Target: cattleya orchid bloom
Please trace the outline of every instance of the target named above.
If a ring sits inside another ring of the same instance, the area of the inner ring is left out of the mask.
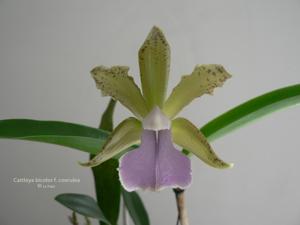
[[[128,73],[129,68],[125,66],[115,66],[108,68],[101,66],[94,68],[91,72],[97,86],[102,92],[104,96],[110,96],[128,108],[135,116],[126,119],[117,126],[99,153],[88,162],[81,165],[94,167],[111,158],[126,152],[120,159],[119,168],[119,175],[122,186],[128,191],[133,191],[139,189],[145,189],[157,191],[168,187],[185,189],[191,184],[191,164],[190,159],[175,148],[173,143],[188,150],[210,166],[221,169],[228,168],[232,166],[219,158],[214,152],[203,134],[191,122],[184,118],[174,118],[180,111],[194,99],[205,94],[212,94],[214,88],[222,86],[226,79],[231,77],[220,64],[198,65],[190,75],[185,75],[171,93],[169,97],[165,99],[169,74],[170,60],[170,47],[161,30],[154,26],[139,51],[139,61],[142,92]],[[136,144],[141,144],[134,150],[127,152],[128,148]]]

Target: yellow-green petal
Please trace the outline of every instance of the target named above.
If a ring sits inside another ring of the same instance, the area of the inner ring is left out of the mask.
[[[206,163],[211,166],[220,169],[229,168],[233,166],[233,164],[227,163],[220,159],[212,149],[210,145],[203,134],[188,120],[183,118],[178,118],[172,121],[172,126],[171,130],[172,132],[173,142],[189,151]]]
[[[94,68],[91,72],[92,76],[96,83],[97,88],[101,90],[104,96],[110,96],[114,99],[117,100],[131,111],[136,117],[142,118],[149,113],[144,99],[139,88],[134,81],[133,77],[129,76],[128,73],[129,68],[125,66],[114,66],[109,68],[102,66]]]
[[[165,97],[168,82],[170,62],[170,48],[168,43],[164,36],[163,32],[157,27],[153,27],[139,51],[139,62],[141,79],[143,94],[145,98],[147,104],[150,109],[157,105],[157,106],[162,107]]]
[[[179,84],[175,87],[165,103],[163,108],[163,112],[170,118],[174,118],[182,109],[184,107],[189,104],[192,100],[205,94],[212,94],[215,87],[221,87],[226,80],[232,76],[220,65],[210,64],[204,65],[196,66],[192,74],[183,76]]]
[[[139,144],[142,130],[142,125],[140,121],[135,118],[131,117],[130,117],[119,124],[114,130],[108,140],[105,144],[100,152],[92,159],[89,162],[85,163],[80,163],[81,165],[89,167],[93,167],[98,165],[115,156],[132,146],[132,145]]]

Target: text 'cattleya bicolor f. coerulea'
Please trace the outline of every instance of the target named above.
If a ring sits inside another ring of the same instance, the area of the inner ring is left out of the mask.
[[[158,190],[169,187],[186,189],[191,183],[191,163],[189,158],[174,147],[174,143],[188,150],[210,166],[217,168],[228,168],[232,166],[219,158],[214,152],[205,137],[191,122],[184,118],[175,118],[180,111],[194,99],[205,94],[212,94],[214,88],[222,86],[225,81],[232,76],[220,65],[213,64],[197,65],[191,75],[184,75],[179,83],[173,90],[167,99],[166,92],[169,74],[170,60],[170,48],[161,30],[154,26],[139,51],[139,61],[142,92],[132,77],[128,75],[129,68],[125,66],[114,66],[110,68],[102,66],[94,68],[91,72],[97,86],[105,96],[110,96],[128,108],[135,116],[126,119],[115,128],[110,137],[96,156],[87,163],[81,163],[85,166],[96,166],[111,158],[126,152],[120,159],[119,172],[121,183],[128,192],[139,189]],[[137,148],[131,151],[126,151],[130,147],[139,144]]]

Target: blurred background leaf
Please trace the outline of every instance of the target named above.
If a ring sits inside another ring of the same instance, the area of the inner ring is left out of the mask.
[[[59,195],[55,197],[56,202],[57,201],[64,206],[81,215],[92,218],[97,219],[106,223],[109,224],[109,222],[104,216],[102,211],[97,204],[97,202],[91,197],[87,195],[71,193],[65,193]]]
[[[122,194],[125,204],[132,219],[135,225],[150,225],[150,221],[148,215],[148,214],[142,201],[138,194],[135,192],[127,192],[126,190],[122,189]]]

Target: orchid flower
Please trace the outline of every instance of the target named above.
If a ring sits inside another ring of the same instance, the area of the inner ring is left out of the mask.
[[[144,189],[157,191],[168,187],[185,189],[191,184],[191,163],[189,158],[175,148],[174,144],[184,148],[195,155],[210,166],[221,169],[232,167],[232,164],[226,163],[217,156],[204,136],[191,122],[184,118],[175,118],[180,111],[194,99],[205,94],[212,94],[214,89],[221,86],[231,75],[220,65],[211,64],[205,65],[197,65],[191,74],[183,76],[180,82],[166,99],[166,92],[169,74],[170,60],[170,47],[159,27],[153,27],[139,51],[139,61],[142,92],[128,73],[129,68],[125,66],[114,66],[110,68],[102,66],[94,68],[91,72],[97,86],[102,92],[104,96],[109,96],[118,101],[131,111],[135,116],[126,119],[116,127],[99,153],[87,163],[82,163],[82,165],[91,167],[96,166],[111,158],[126,152],[119,160],[119,175],[122,186],[128,191],[133,191],[139,189]],[[135,150],[127,151],[132,145],[140,145]]]

